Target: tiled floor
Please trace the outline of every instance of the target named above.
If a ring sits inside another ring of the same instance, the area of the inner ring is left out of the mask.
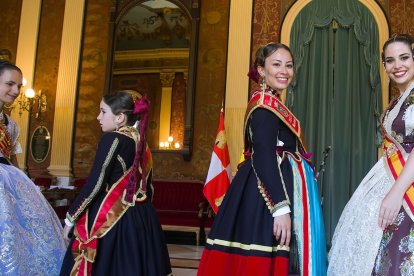
[[[204,247],[202,246],[182,245],[172,244],[168,244],[168,247],[173,273],[174,276],[195,276],[197,272],[197,268],[201,257],[202,251]]]
[[[178,268],[173,267],[172,270],[174,276],[196,276],[197,272],[197,270],[196,269],[192,269]]]

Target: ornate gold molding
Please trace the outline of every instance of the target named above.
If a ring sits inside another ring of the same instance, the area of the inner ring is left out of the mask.
[[[167,73],[160,73],[160,78],[162,85],[162,87],[172,87],[173,82],[175,78],[175,74],[174,72],[171,72]]]
[[[187,73],[189,64],[189,49],[172,49],[165,48],[161,49],[132,51],[115,51],[113,75],[126,74],[155,73],[159,73],[163,71],[170,71]]]
[[[358,0],[368,8],[373,15],[376,21],[378,27],[379,43],[379,53],[381,54],[382,50],[382,46],[389,37],[389,28],[387,20],[385,14],[381,8],[375,0]],[[380,68],[379,72],[380,72],[381,83],[382,99],[382,107],[384,111],[388,105],[389,101],[389,88],[388,77],[385,70],[381,70],[383,66],[380,59],[378,61]]]

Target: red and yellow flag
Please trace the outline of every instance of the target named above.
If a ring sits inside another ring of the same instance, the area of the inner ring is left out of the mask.
[[[230,184],[231,170],[230,161],[225,131],[224,122],[224,115],[222,110],[220,114],[220,118],[219,125],[215,142],[208,172],[203,191],[204,194],[207,199],[215,212],[217,213],[219,207]]]

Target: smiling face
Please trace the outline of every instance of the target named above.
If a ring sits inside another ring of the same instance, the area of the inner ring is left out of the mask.
[[[22,76],[20,72],[15,70],[11,70],[5,69],[1,75],[0,76],[0,108],[5,104],[11,104],[16,98],[19,95],[21,86],[22,86]]]
[[[258,70],[261,76],[265,78],[267,85],[280,93],[282,90],[286,89],[291,82],[293,77],[293,60],[291,55],[289,51],[283,48],[279,48],[265,59],[265,63],[264,67],[258,66]]]
[[[118,120],[117,115],[114,115],[110,107],[103,101],[101,101],[100,106],[100,112],[97,118],[99,122],[103,132],[108,132],[116,130],[119,125],[117,121]]]
[[[405,43],[396,41],[389,44],[386,48],[384,52],[384,66],[387,73],[390,79],[395,82],[399,89],[402,94],[414,79],[414,63],[412,51],[411,47]]]

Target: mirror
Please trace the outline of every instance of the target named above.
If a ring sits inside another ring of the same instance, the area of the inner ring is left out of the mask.
[[[45,126],[38,126],[34,131],[31,138],[30,143],[30,150],[32,158],[36,163],[40,163],[44,162],[47,157],[50,150],[50,138],[51,138],[50,134],[48,130]]]
[[[122,89],[133,89],[145,93],[151,102],[151,108],[147,134],[147,140],[152,152],[163,152],[168,151],[181,153],[186,161],[190,159],[192,145],[193,123],[194,87],[196,60],[196,42],[198,26],[198,6],[190,1],[156,0],[149,1],[133,1],[123,7],[117,6],[120,11],[114,23],[112,61],[110,91]],[[117,5],[122,5],[122,1],[117,1]]]

